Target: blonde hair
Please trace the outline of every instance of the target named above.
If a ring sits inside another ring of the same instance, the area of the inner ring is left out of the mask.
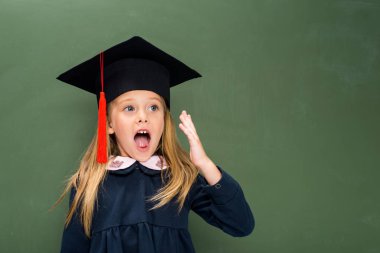
[[[160,208],[175,198],[178,205],[178,212],[182,209],[187,195],[192,185],[198,174],[198,170],[191,161],[189,155],[180,145],[177,136],[172,116],[161,96],[161,101],[164,108],[164,128],[160,143],[157,148],[156,153],[164,157],[168,165],[168,169],[160,171],[162,179],[164,172],[167,179],[163,187],[157,190],[157,194],[150,198],[148,201],[156,202],[152,209]],[[105,178],[107,173],[107,164],[101,164],[97,162],[97,130],[92,140],[82,158],[78,169],[68,180],[65,189],[53,207],[59,204],[73,187],[76,192],[66,217],[65,228],[69,224],[77,209],[80,208],[78,213],[84,228],[85,234],[90,238],[91,223],[98,191],[99,187]],[[115,156],[120,155],[115,136],[116,135],[107,135],[107,150],[108,156],[112,155]]]

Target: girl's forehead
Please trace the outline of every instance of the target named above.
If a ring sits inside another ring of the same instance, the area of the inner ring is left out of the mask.
[[[115,97],[114,102],[119,103],[126,101],[146,100],[158,100],[161,102],[162,99],[161,96],[154,92],[147,90],[132,90],[134,91],[129,91],[124,93],[120,95],[116,98]]]

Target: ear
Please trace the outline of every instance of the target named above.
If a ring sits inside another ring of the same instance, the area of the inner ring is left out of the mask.
[[[113,128],[112,129],[112,124],[110,123],[108,123],[108,134],[114,134],[115,132]]]

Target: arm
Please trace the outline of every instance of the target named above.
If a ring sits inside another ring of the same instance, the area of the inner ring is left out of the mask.
[[[240,237],[249,235],[253,231],[255,224],[254,218],[250,208],[246,201],[242,190],[239,184],[232,177],[219,167],[217,166],[218,171],[222,174],[221,178],[215,185],[209,185],[203,176],[199,175],[189,195],[190,208],[207,222],[212,225],[221,229],[226,233],[236,237]]]
[[[245,236],[251,233],[254,227],[254,219],[250,208],[245,199],[240,185],[229,175],[219,167],[216,166],[207,155],[202,145],[190,116],[183,110],[180,116],[181,123],[178,125],[187,137],[190,145],[190,157],[194,165],[196,166],[200,173],[190,192],[190,208],[194,211],[210,224],[220,228],[225,232],[233,236]]]
[[[77,210],[68,226],[64,229],[63,233],[61,245],[61,253],[82,253],[89,252],[90,243],[90,239],[85,235],[83,227],[80,221],[79,216]],[[75,189],[72,188],[70,195],[69,207],[70,206],[75,195]]]

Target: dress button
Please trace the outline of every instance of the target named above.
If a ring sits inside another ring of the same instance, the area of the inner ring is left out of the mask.
[[[216,190],[217,189],[221,188],[221,186],[218,182],[215,186]]]

